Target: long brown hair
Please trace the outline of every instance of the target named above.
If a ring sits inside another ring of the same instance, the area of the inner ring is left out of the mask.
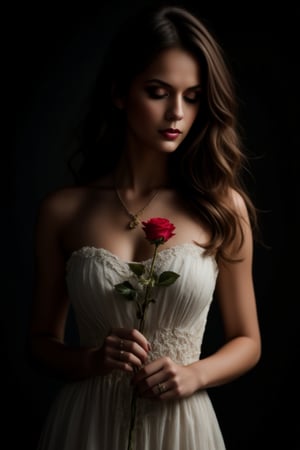
[[[108,52],[103,59],[102,69],[90,98],[89,110],[80,129],[80,142],[77,150],[82,156],[82,163],[76,174],[78,183],[83,184],[110,172],[117,163],[122,148],[124,124],[122,113],[113,106],[112,95],[112,85],[118,95],[124,94],[135,76],[143,71],[158,53],[167,48],[179,47],[192,53],[199,62],[203,76],[203,87],[199,113],[187,137],[169,159],[175,186],[196,213],[211,229],[211,238],[207,246],[207,253],[217,253],[221,258],[229,259],[225,249],[239,235],[241,246],[244,238],[241,221],[232,202],[228,201],[232,190],[238,192],[244,200],[247,207],[252,227],[256,229],[257,221],[256,210],[242,183],[242,172],[247,163],[238,131],[236,98],[232,76],[226,63],[223,51],[212,33],[196,15],[179,6],[163,6],[142,11],[125,23],[112,42]]]

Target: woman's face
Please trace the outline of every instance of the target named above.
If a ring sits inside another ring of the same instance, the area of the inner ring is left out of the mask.
[[[139,151],[154,150],[166,153],[173,152],[186,137],[196,117],[200,107],[201,77],[199,63],[191,54],[181,49],[176,48],[163,50],[145,71],[137,76],[133,81],[126,96],[120,100],[119,106],[124,109],[127,119],[127,144]]]

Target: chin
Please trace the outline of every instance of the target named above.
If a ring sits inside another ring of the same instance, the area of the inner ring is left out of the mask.
[[[180,144],[180,142],[166,142],[159,146],[160,147],[160,151],[166,153],[171,153],[176,151]]]

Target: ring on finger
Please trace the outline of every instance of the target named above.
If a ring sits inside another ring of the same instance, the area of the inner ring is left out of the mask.
[[[122,350],[124,347],[124,341],[125,340],[121,339],[119,344],[119,348]]]
[[[157,386],[157,390],[159,394],[164,394],[162,393],[166,392],[167,388],[165,384],[163,383],[158,383]]]
[[[121,361],[125,360],[125,354],[124,350],[120,350],[119,354],[119,358]]]

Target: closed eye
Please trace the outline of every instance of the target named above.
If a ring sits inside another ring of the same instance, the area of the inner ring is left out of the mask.
[[[170,94],[166,88],[159,86],[147,86],[145,89],[148,95],[151,99],[162,99],[168,97]],[[183,96],[184,100],[188,103],[193,104],[199,102],[201,95],[201,91],[199,90],[192,90]]]
[[[186,102],[193,104],[198,103],[200,99],[200,92],[198,95],[192,97],[188,96],[185,96],[184,98]]]
[[[155,86],[149,86],[145,88],[147,93],[150,98],[155,99],[161,99],[167,97],[169,94],[164,88]]]
[[[193,104],[199,102],[199,101],[201,97],[201,92],[198,88],[198,90],[194,90],[189,92],[189,93],[184,96],[185,100],[186,101]]]

